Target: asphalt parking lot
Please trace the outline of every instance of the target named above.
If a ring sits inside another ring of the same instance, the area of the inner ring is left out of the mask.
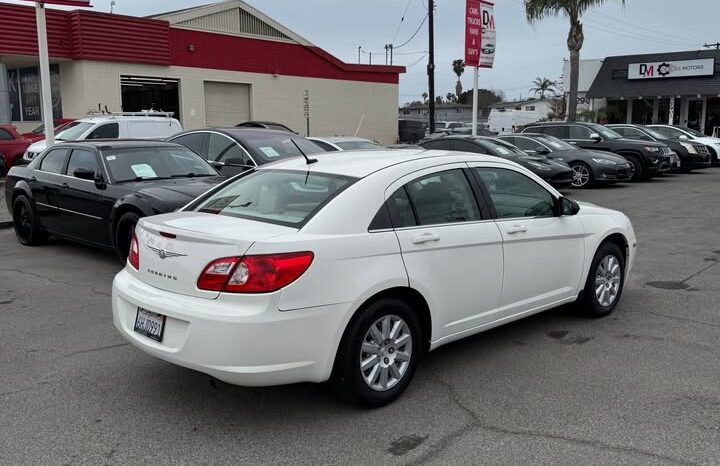
[[[113,327],[110,306],[111,280],[119,268],[113,255],[58,241],[33,249],[21,247],[9,228],[0,232],[0,464],[65,465],[90,464],[465,464],[518,465],[522,464],[625,465],[720,464],[720,207],[720,168],[687,175],[672,175],[648,182],[568,193],[571,197],[624,211],[633,221],[638,237],[639,257],[618,309],[611,317],[594,321],[575,317],[566,309],[551,311],[439,349],[423,361],[413,383],[399,402],[373,412],[338,403],[324,386],[308,384],[260,389],[236,387],[217,382],[210,377],[151,358],[125,343]]]

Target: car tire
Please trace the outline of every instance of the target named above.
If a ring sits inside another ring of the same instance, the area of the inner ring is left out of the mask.
[[[573,176],[571,184],[573,188],[581,189],[586,188],[590,186],[594,183],[594,178],[592,170],[588,165],[582,162],[574,162],[569,164],[571,169],[573,170]]]
[[[640,158],[636,156],[630,155],[623,155],[631,165],[632,176],[630,180],[633,181],[637,181],[646,179],[647,177],[645,168]]]
[[[708,150],[710,154],[711,166],[720,166],[720,159],[717,152],[714,148],[708,146]]]
[[[372,303],[353,319],[347,328],[339,347],[331,382],[338,396],[347,401],[367,407],[380,407],[392,402],[402,394],[409,384],[424,350],[422,327],[416,314],[407,303],[399,299],[385,298]],[[397,324],[396,335],[390,334]]]
[[[576,305],[579,314],[592,318],[599,318],[604,317],[612,313],[621,298],[625,277],[625,258],[619,247],[615,243],[606,242],[600,246],[592,261],[584,289]]]
[[[42,243],[47,240],[47,233],[42,229],[38,220],[37,215],[31,202],[25,195],[19,195],[13,202],[13,224],[17,239],[22,245],[29,246],[34,246]]]
[[[136,212],[125,212],[117,221],[114,234],[114,245],[117,256],[123,266],[125,265],[128,256],[131,240],[134,233],[135,227],[141,217]]]

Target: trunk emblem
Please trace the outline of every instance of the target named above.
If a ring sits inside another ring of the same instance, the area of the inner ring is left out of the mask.
[[[183,254],[165,250],[166,249],[155,248],[150,246],[146,246],[152,251],[157,254],[160,259],[165,259],[171,257],[179,257],[188,256],[185,254]]]

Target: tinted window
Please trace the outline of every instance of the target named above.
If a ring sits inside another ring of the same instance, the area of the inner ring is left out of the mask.
[[[489,192],[499,219],[510,218],[535,217],[546,217],[555,215],[555,202],[553,196],[543,188],[525,175],[510,170],[493,168],[475,168],[477,173]]]
[[[242,141],[245,148],[252,153],[254,159],[259,163],[266,163],[290,157],[303,156],[299,149],[298,151],[297,145],[306,154],[315,154],[324,152],[321,148],[313,143],[313,142],[289,132],[259,131],[255,131],[251,133],[243,133],[239,137]]]
[[[64,126],[62,130],[58,132],[56,136],[56,140],[63,141],[71,141],[79,139],[83,134],[93,126],[93,123],[76,121],[68,124],[69,125]]]
[[[487,154],[488,151],[474,143],[459,139],[453,140],[454,150],[459,151],[474,153]]]
[[[520,149],[525,150],[535,151],[539,147],[543,145],[538,142],[529,138],[519,137],[514,137],[514,141],[509,141]],[[507,141],[504,137],[503,139]]]
[[[117,182],[138,181],[154,179],[189,178],[207,176],[218,176],[217,171],[198,155],[183,146],[157,146],[155,147],[133,148],[120,148],[103,151],[102,156],[113,180]]]
[[[172,142],[184,145],[191,150],[207,159],[207,154],[203,154],[203,147],[204,143],[207,133],[192,133],[190,134],[186,134],[172,139]]]
[[[66,175],[73,176],[76,169],[83,168],[91,170],[96,173],[98,173],[98,165],[97,158],[94,152],[82,149],[74,149],[71,154],[66,171]]]
[[[240,178],[195,205],[191,206],[190,210],[240,218],[295,227],[299,227],[312,217],[320,208],[347,187],[354,179],[349,177],[302,171],[270,170],[258,170]]]
[[[421,144],[422,147],[429,150],[450,150],[450,140],[436,140],[434,141],[428,141]]]
[[[546,126],[530,127],[527,132],[537,132],[545,134],[556,137],[562,139],[568,139],[569,137],[568,126],[563,126],[558,125],[556,126]]]
[[[649,139],[645,134],[638,130],[634,128],[626,127],[613,127],[612,130],[624,137],[632,139]]]
[[[207,154],[208,160],[213,161],[219,161],[241,165],[255,165],[236,141],[220,134],[210,133]]]
[[[451,170],[429,175],[407,184],[406,189],[411,200],[419,225],[430,225],[481,220],[479,209],[470,185],[464,173],[460,170]]]
[[[370,141],[348,141],[342,142],[335,143],[344,150],[375,150],[382,149],[383,147]]]
[[[48,172],[62,174],[66,157],[69,150],[60,148],[58,149],[54,149],[48,152],[43,159],[41,163],[40,170]]]
[[[392,219],[393,225],[397,228],[408,227],[417,225],[416,219],[405,187],[402,187],[391,196],[386,203]]]
[[[119,123],[108,123],[98,127],[90,133],[86,139],[117,139],[119,136]]]
[[[13,140],[14,138],[12,134],[6,130],[1,128],[0,129],[0,140]]]
[[[589,140],[592,133],[592,131],[586,127],[573,125],[569,127],[569,139],[585,139]]]
[[[323,141],[313,140],[313,144],[314,143],[326,151],[331,152],[338,151],[338,149],[331,145]]]

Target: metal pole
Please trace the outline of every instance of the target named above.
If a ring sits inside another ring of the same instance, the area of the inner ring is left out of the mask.
[[[358,48],[358,64],[361,64],[361,51],[362,47],[360,45]]]
[[[479,72],[479,67],[473,67],[473,103],[472,126],[472,136],[477,136],[478,112],[478,94]]]
[[[434,66],[434,0],[428,0],[429,40],[429,60],[427,68],[428,78],[428,86],[429,100],[428,104],[429,116],[429,131],[431,134],[435,132],[435,105]]]
[[[392,67],[393,63],[393,44],[389,44],[390,50],[390,64]]]
[[[50,70],[47,36],[45,14],[45,9],[42,2],[36,1],[36,16],[41,82],[41,110],[46,140],[47,147],[51,147],[55,144],[53,116]]]
[[[372,52],[369,52],[369,64],[372,65]]]

